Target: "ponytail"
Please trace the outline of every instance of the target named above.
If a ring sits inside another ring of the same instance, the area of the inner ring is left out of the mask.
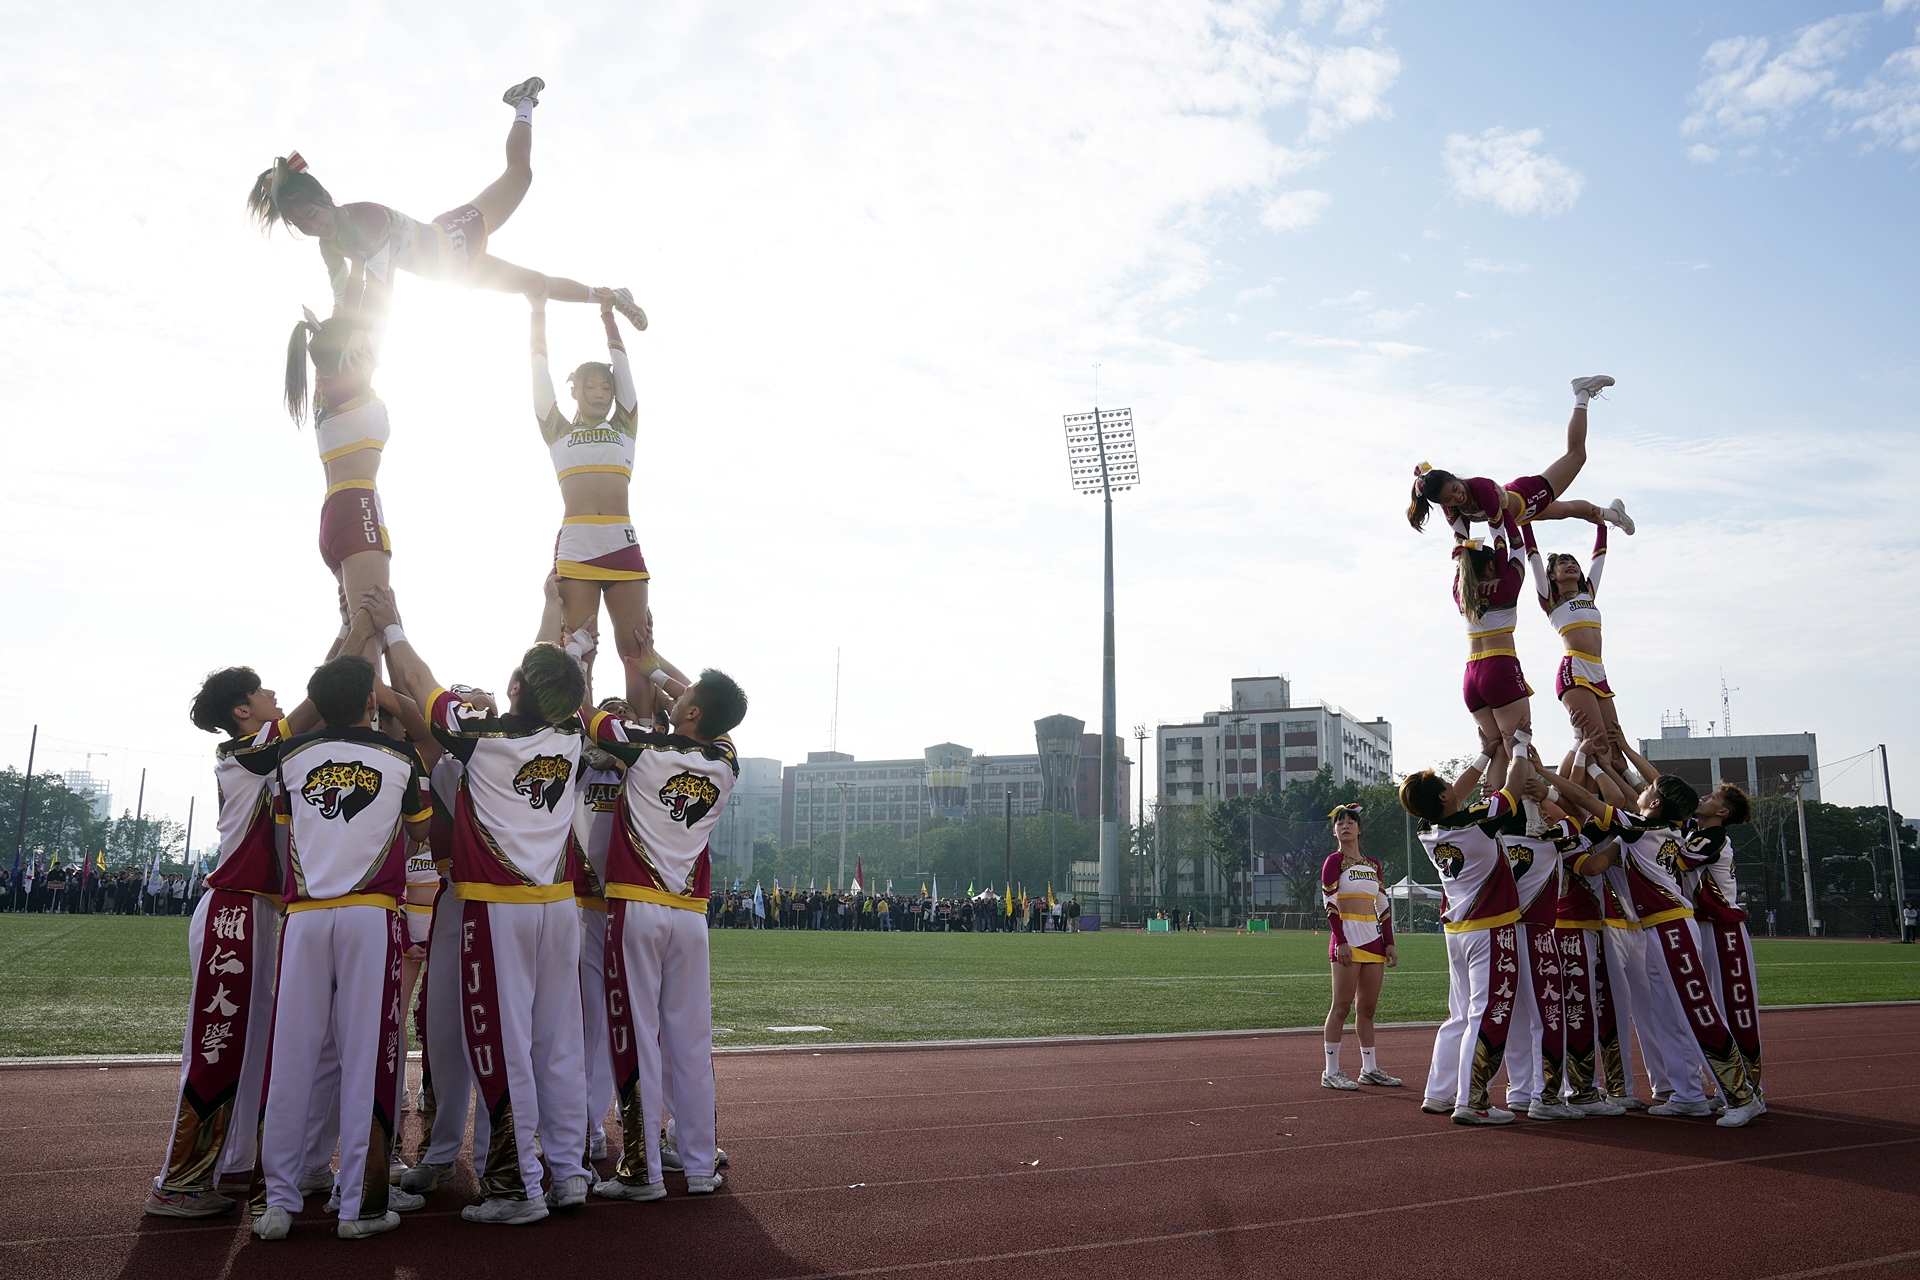
[[[324,208],[335,207],[330,194],[307,170],[306,162],[296,151],[284,157],[277,157],[273,165],[258,175],[247,199],[249,214],[265,231],[285,221],[281,206],[288,201],[314,204]]]
[[[1455,548],[1457,572],[1455,591],[1456,602],[1468,621],[1478,621],[1486,611],[1487,603],[1482,592],[1482,581],[1491,580],[1494,552],[1468,543]]]
[[[1410,525],[1416,532],[1423,531],[1432,507],[1447,483],[1456,479],[1451,473],[1435,469],[1423,462],[1414,468],[1414,480],[1412,488],[1412,499],[1406,513]]]
[[[308,339],[310,334],[318,335],[319,324],[311,319],[312,312],[308,312],[308,317],[294,326],[288,343],[284,387],[284,403],[297,428],[306,420],[308,385],[307,379]]]

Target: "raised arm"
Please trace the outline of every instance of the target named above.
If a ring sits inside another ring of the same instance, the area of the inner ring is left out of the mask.
[[[1490,757],[1482,752],[1470,766],[1458,776],[1442,796],[1442,807],[1447,814],[1455,813],[1464,808],[1477,789],[1484,771],[1490,762]]]
[[[1631,746],[1623,731],[1614,733],[1614,743],[1640,776],[1640,785],[1650,785],[1661,776],[1661,772]]]
[[[382,708],[400,720],[410,741],[421,758],[424,770],[429,774],[443,753],[443,749],[435,739],[417,701],[383,684],[376,683],[376,696]]]
[[[549,444],[555,439],[554,429],[562,424],[556,411],[557,399],[549,365],[545,320],[545,297],[530,297],[530,337],[533,401],[536,420]]]
[[[614,317],[612,290],[601,289],[601,315],[608,341],[609,361],[613,374],[616,404],[630,420],[637,406],[637,394],[624,344]]]
[[[427,665],[411,645],[401,626],[394,594],[389,586],[378,585],[363,593],[362,600],[374,624],[382,631],[386,645],[387,663],[394,689],[410,697],[418,708],[430,705],[433,692],[440,687]]]
[[[1607,522],[1603,521],[1596,521],[1595,541],[1587,576],[1591,593],[1597,598],[1607,550]]]
[[[1529,565],[1540,608],[1546,613],[1551,613],[1553,606],[1551,594],[1551,582],[1529,525],[1526,531],[1526,546]]]

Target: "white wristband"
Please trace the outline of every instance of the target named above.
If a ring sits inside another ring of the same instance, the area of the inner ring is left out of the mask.
[[[386,645],[390,648],[395,645],[407,641],[407,636],[400,624],[396,623],[385,627],[383,634]]]
[[[1556,786],[1550,785],[1547,792],[1547,799],[1551,802],[1557,803],[1560,798],[1560,794]]]
[[[1635,786],[1642,786],[1646,785],[1643,775],[1630,763],[1626,766],[1625,778]]]
[[[351,629],[351,625],[349,621],[343,620],[336,636],[336,641],[343,641],[350,633]]]
[[[1477,756],[1470,767],[1475,771],[1483,772],[1491,762],[1491,757],[1487,754],[1483,752]]]
[[[1588,776],[1595,779],[1601,778],[1604,772],[1600,766],[1596,764],[1591,764],[1587,766]]]
[[[592,633],[584,628],[576,630],[569,635],[564,647],[566,652],[577,659],[582,658],[596,649],[597,645]]]
[[[656,668],[648,677],[650,681],[663,689],[672,677],[664,668]]]

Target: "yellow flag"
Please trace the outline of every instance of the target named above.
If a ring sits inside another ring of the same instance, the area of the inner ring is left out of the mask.
[[[95,862],[97,871],[105,872],[104,851],[97,851]]]
[[[1005,902],[1005,915],[1010,918],[1014,915],[1013,900],[1013,889],[1010,881],[1007,890],[1007,896]]]

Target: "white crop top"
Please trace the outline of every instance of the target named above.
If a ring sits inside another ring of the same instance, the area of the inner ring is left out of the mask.
[[[338,408],[328,408],[316,424],[316,437],[321,461],[325,463],[363,449],[382,450],[390,437],[390,426],[385,405],[373,392],[369,391],[351,399]]]
[[[1593,555],[1586,573],[1587,588],[1561,600],[1558,604],[1552,603],[1552,584],[1537,548],[1529,544],[1529,562],[1537,593],[1551,625],[1571,646],[1576,640],[1569,634],[1583,628],[1602,629],[1602,615],[1595,601],[1605,564],[1607,541],[1606,524],[1597,524]]]
[[[543,323],[536,318],[532,355],[535,410],[558,480],[585,473],[613,473],[630,480],[636,451],[636,422],[637,395],[626,353],[610,311],[602,314],[606,328],[615,395],[608,420],[595,423],[570,422],[559,410],[547,360]]]

